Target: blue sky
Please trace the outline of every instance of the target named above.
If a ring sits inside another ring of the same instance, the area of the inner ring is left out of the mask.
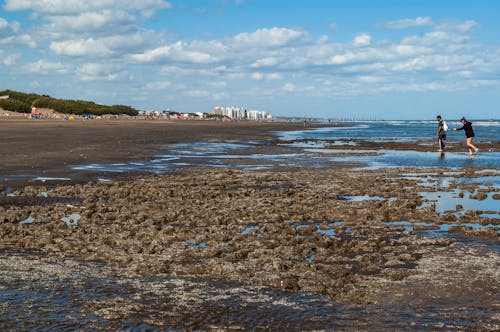
[[[500,118],[500,1],[492,0],[202,0],[195,1],[131,0],[2,0],[0,4],[0,88],[51,95],[57,98],[92,100],[104,104],[125,104],[147,110],[171,109],[182,112],[210,112],[214,106],[237,106],[271,112],[275,116],[340,118],[351,117],[386,119],[433,119],[438,113],[449,119],[464,116],[473,119]]]

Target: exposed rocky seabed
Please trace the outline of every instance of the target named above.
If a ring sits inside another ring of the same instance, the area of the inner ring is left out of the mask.
[[[4,185],[0,188],[0,325],[14,330],[34,329],[173,330],[243,330],[394,329],[499,330],[500,326],[498,288],[500,284],[499,211],[500,188],[487,180],[499,176],[496,169],[455,169],[387,168],[367,170],[338,166],[333,168],[288,170],[190,169],[159,175],[144,175],[125,181],[96,182],[47,185],[42,183],[15,188]],[[489,200],[490,210],[471,209],[458,204],[453,209],[441,210],[436,199],[442,193],[478,202]]]

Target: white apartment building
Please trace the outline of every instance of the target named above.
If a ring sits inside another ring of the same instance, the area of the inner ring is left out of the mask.
[[[272,119],[272,115],[264,111],[253,110],[249,110],[249,111],[242,107],[232,107],[214,106],[213,114],[224,116],[235,119],[239,119],[258,120]]]

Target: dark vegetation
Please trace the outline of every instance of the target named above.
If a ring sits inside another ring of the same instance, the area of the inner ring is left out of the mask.
[[[86,114],[97,115],[113,114],[118,115],[124,114],[134,116],[138,114],[137,110],[129,106],[123,105],[116,105],[110,106],[97,104],[91,101],[73,100],[58,99],[45,95],[31,94],[9,90],[0,91],[0,96],[8,95],[9,99],[0,99],[0,108],[14,112],[28,113],[31,111],[31,107],[44,108],[48,108],[60,113],[80,115]]]

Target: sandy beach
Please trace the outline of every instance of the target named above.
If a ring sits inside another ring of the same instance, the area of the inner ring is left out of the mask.
[[[150,158],[157,153],[167,144],[172,143],[217,140],[221,141],[256,140],[274,140],[273,131],[295,130],[302,129],[301,123],[243,121],[239,122],[189,121],[120,120],[103,120],[81,121],[12,119],[0,118],[0,174],[14,173],[19,174],[32,170],[49,171],[56,168],[64,172],[63,166],[84,162],[107,162],[133,160]]]
[[[260,141],[256,149],[269,152],[279,148],[273,131],[302,130],[302,123],[122,121],[37,121],[1,119],[0,124],[0,206],[0,326],[14,331],[42,326],[72,329],[233,330],[498,330],[500,326],[498,295],[500,280],[499,224],[498,211],[481,211],[456,205],[451,211],[439,211],[430,197],[452,191],[476,201],[500,199],[499,187],[487,180],[498,176],[498,168],[475,167],[451,170],[435,168],[386,168],[354,171],[352,162],[336,162],[325,168],[278,167],[262,170],[225,168],[187,168],[161,174],[141,173],[107,174],[108,182],[92,181],[92,172],[74,170],[67,166],[80,163],[119,162],[152,158],[168,144],[207,141],[239,142]],[[68,181],[41,182],[12,176],[29,173],[72,178]],[[353,149],[366,149],[370,142]]]

